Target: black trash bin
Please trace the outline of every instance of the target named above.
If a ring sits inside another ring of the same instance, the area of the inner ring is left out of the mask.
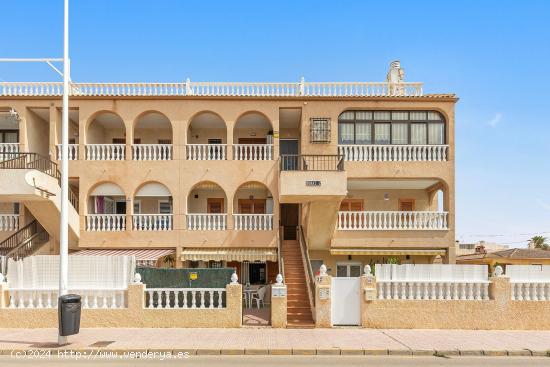
[[[81,296],[76,294],[68,294],[59,297],[58,302],[58,308],[59,330],[61,336],[67,336],[77,334],[79,333],[81,312]]]

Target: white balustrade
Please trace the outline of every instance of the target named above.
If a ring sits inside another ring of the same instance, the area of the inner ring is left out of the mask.
[[[124,231],[126,228],[126,216],[123,214],[89,214],[85,216],[86,222],[86,231]]]
[[[186,148],[187,152],[187,160],[225,160],[227,156],[226,152],[227,150],[227,145],[223,144],[187,144]]]
[[[50,309],[55,309],[58,305],[58,289],[42,289],[17,288],[13,289],[9,289],[10,299],[8,307],[22,309],[39,309],[43,308]],[[102,308],[107,309],[123,308],[127,307],[126,293],[126,289],[118,289],[114,288],[106,289],[70,289],[69,293],[79,294],[81,297],[82,307],[88,309],[98,309]]]
[[[273,144],[233,144],[233,160],[273,160]]]
[[[233,214],[234,222],[234,228],[237,230],[273,230],[273,214]]]
[[[145,290],[146,300],[146,308],[151,309],[218,309],[225,308],[224,301],[224,296],[226,292],[226,288],[148,288]]]
[[[19,229],[19,215],[17,214],[0,214],[0,231],[14,231]]]
[[[343,156],[345,160],[350,161],[448,161],[449,152],[449,145],[338,145],[338,153]]]
[[[15,156],[13,156],[9,153],[18,153],[19,151],[19,143],[0,143],[0,161],[5,160],[13,158],[11,157],[15,158]]]
[[[410,82],[404,83],[372,82],[304,82],[256,82],[192,82],[188,80],[186,82],[174,83],[72,83],[70,93],[74,96],[219,96],[274,97],[328,96],[345,97],[389,96],[423,96],[423,83]],[[63,85],[59,82],[0,82],[0,96],[61,96],[63,92]]]
[[[434,230],[448,230],[448,212],[416,211],[338,211],[338,230]]]
[[[517,282],[511,281],[511,300],[534,301],[550,301],[550,281],[539,281],[521,282]]]
[[[85,148],[86,150],[86,160],[125,160],[125,152],[126,146],[123,144],[86,144]]]
[[[424,281],[416,280],[406,281],[398,280],[394,281],[390,280],[377,280],[377,289],[378,299],[427,300],[489,300],[489,281]]]
[[[78,144],[68,144],[68,159],[71,160],[78,160],[79,152],[79,148]],[[62,152],[62,145],[58,144],[56,147],[57,156],[57,160],[61,160]]]
[[[165,231],[173,229],[173,214],[132,214],[132,226],[133,230],[140,231]]]
[[[172,150],[172,144],[133,144],[132,147],[132,159],[140,161],[155,160],[172,160],[173,155]]]
[[[191,213],[187,215],[187,230],[226,230],[227,226],[227,214],[215,214]]]

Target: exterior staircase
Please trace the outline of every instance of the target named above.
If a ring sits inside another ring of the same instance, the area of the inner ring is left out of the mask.
[[[49,236],[46,230],[35,220],[34,220],[0,243],[0,257],[2,258],[0,262],[0,273],[6,274],[7,259],[10,258],[18,260],[31,255],[41,248],[45,244],[49,241]]]
[[[313,320],[305,274],[300,246],[298,240],[283,240],[281,250],[284,263],[285,284],[287,285],[287,326],[290,328],[312,328],[316,326]]]

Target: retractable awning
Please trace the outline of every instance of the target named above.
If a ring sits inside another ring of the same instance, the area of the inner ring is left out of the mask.
[[[330,250],[331,255],[362,255],[371,256],[375,255],[384,256],[394,256],[415,255],[417,256],[422,255],[433,256],[442,255],[440,256],[446,255],[446,249],[408,249],[404,248],[390,249],[354,249],[344,248],[334,249],[334,248]]]
[[[87,249],[86,250],[82,250],[69,254],[72,256],[135,256],[137,265],[141,266],[145,265],[150,266],[154,266],[159,259],[165,256],[170,255],[175,253],[175,249]]]
[[[277,261],[277,249],[261,248],[183,248],[181,255],[181,260],[184,261],[188,260],[195,261],[265,261]]]

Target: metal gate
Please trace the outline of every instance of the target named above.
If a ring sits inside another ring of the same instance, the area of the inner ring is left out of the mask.
[[[360,302],[361,298],[360,287],[360,277],[333,277],[332,282],[331,309],[332,325],[361,325],[361,311]]]

